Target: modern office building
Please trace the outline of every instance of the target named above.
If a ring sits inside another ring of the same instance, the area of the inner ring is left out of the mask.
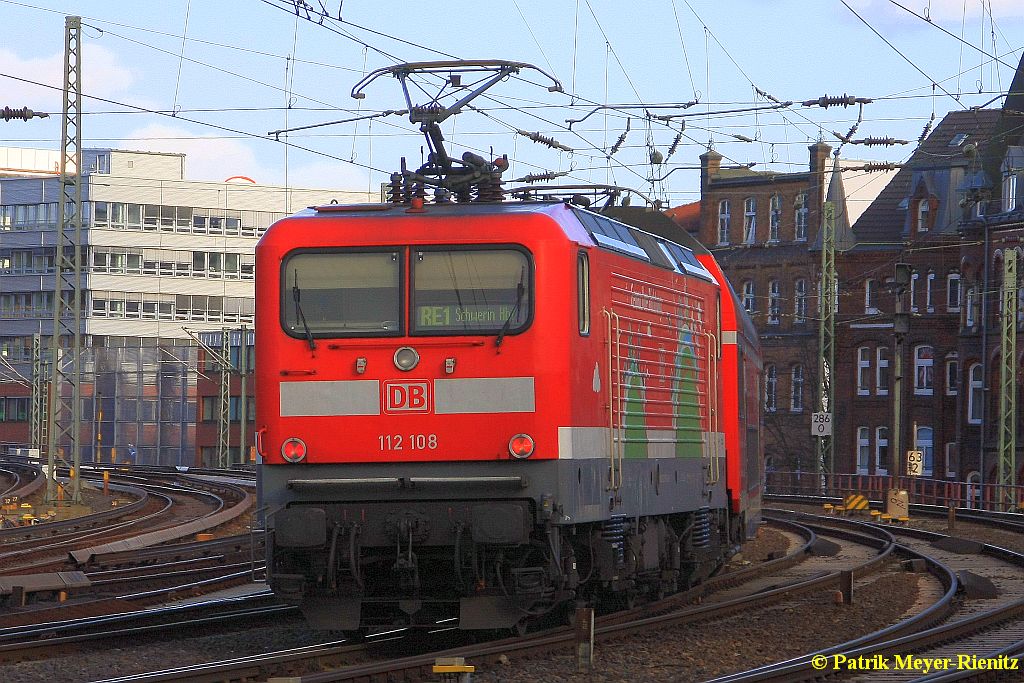
[[[259,237],[276,220],[312,204],[374,202],[379,197],[365,193],[260,185],[240,176],[219,182],[185,180],[185,155],[88,148],[83,150],[82,209],[82,460],[133,459],[137,462],[188,465],[201,463],[195,422],[205,420],[197,390],[201,351],[191,335],[253,326],[254,248]],[[58,236],[59,152],[0,147],[0,449],[32,445],[30,426],[33,344],[49,349],[53,318],[55,244]]]

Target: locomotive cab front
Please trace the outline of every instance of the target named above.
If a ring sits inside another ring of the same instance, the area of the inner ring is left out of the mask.
[[[539,306],[537,261],[569,247],[555,224],[528,214],[497,220],[492,212],[466,216],[443,211],[420,215],[355,207],[349,212],[327,209],[276,224],[257,247],[258,271],[277,275],[259,282],[257,335],[260,351],[257,378],[264,503],[268,507],[269,579],[275,591],[301,604],[312,622],[332,628],[399,623],[427,624],[456,614],[464,628],[483,622],[515,623],[540,600],[551,601],[559,590],[531,558],[540,500],[552,498],[554,477],[542,465],[557,458],[558,391],[564,391],[567,353],[544,330],[568,303],[552,296]],[[560,277],[548,267],[542,280]]]

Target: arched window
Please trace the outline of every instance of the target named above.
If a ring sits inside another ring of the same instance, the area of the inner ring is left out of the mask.
[[[968,416],[968,422],[971,424],[981,424],[983,415],[984,395],[984,386],[983,369],[981,363],[976,363],[970,366],[969,375]]]
[[[775,365],[768,365],[765,369],[765,395],[764,399],[766,412],[774,413],[777,408],[777,370]]]
[[[804,368],[800,365],[796,365],[792,367],[791,376],[791,411],[796,412],[802,412],[804,409]]]
[[[961,305],[961,279],[959,273],[950,273],[947,277],[947,312],[959,312]]]
[[[730,220],[730,203],[728,199],[724,199],[719,202],[718,229],[718,244],[723,245],[729,244]]]
[[[934,353],[933,347],[926,345],[914,346],[914,393],[917,395],[932,395],[933,391],[933,375]]]
[[[930,221],[929,217],[930,209],[930,201],[929,197],[924,197],[917,200],[917,212],[916,219],[917,225],[916,227],[918,232],[928,232],[930,225]]]
[[[951,354],[947,355],[945,366],[945,394],[951,396],[958,394],[959,374],[959,363],[957,354],[954,352]]]

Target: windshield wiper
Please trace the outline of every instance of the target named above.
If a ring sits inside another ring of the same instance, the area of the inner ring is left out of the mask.
[[[495,347],[499,349],[503,341],[510,328],[513,319],[518,315],[525,292],[525,287],[524,283],[525,277],[525,266],[521,271],[521,276],[516,289],[516,297],[514,305],[502,328],[495,341]]]
[[[312,334],[308,325],[300,303],[301,293],[298,282],[297,268],[294,272],[294,281],[292,289],[292,296],[295,307],[296,314],[299,321],[302,325],[311,351],[316,350],[316,345]]]

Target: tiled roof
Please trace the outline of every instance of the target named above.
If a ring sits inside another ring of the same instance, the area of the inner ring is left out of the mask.
[[[701,202],[697,201],[668,209],[664,213],[676,223],[680,227],[690,232],[698,232],[700,227],[700,214]]]
[[[864,211],[853,227],[858,243],[891,243],[900,241],[906,216],[906,209],[899,206],[910,195],[912,179],[915,169],[934,167],[967,166],[970,160],[963,154],[964,145],[971,143],[977,145],[978,158],[982,158],[997,126],[1001,111],[997,109],[983,110],[955,111],[947,114],[870,206]],[[966,135],[961,144],[950,145],[959,134]]]

